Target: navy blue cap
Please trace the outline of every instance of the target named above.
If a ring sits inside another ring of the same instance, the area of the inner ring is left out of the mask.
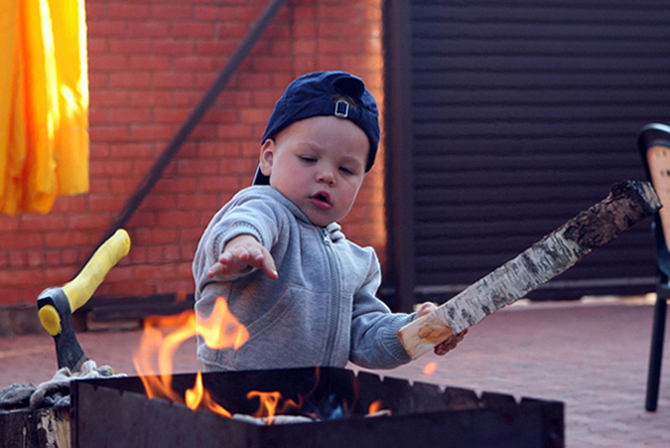
[[[371,144],[365,171],[369,171],[374,163],[380,137],[380,129],[378,117],[378,110],[375,99],[366,88],[362,80],[346,72],[331,71],[329,72],[317,72],[304,75],[298,78],[291,83],[276,104],[261,141],[262,144],[269,138],[273,138],[292,123],[315,116],[326,116],[333,115],[350,120],[360,127],[366,134]],[[254,185],[269,184],[269,178],[261,173],[259,164],[253,180]],[[355,105],[351,105],[341,97],[349,98]]]

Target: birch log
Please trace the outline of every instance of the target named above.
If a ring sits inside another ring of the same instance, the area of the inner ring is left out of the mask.
[[[661,208],[660,200],[649,182],[625,181],[614,185],[605,199],[579,214],[517,256],[478,281],[428,315],[416,319],[398,332],[399,339],[409,354],[414,360],[450,337],[479,322],[491,313],[521,298],[526,294],[569,268],[582,258],[613,239],[644,218],[651,215]]]

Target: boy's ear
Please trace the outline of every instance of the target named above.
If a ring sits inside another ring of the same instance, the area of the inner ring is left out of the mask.
[[[274,139],[268,138],[262,145],[261,149],[260,158],[260,164],[261,172],[266,176],[270,177],[272,169],[273,160],[274,154],[276,147]]]

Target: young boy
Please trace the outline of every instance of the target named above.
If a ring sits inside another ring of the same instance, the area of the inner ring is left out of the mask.
[[[380,134],[376,102],[360,79],[342,71],[306,74],[292,82],[277,103],[262,140],[259,166],[252,187],[242,190],[214,216],[201,238],[193,263],[197,315],[205,318],[209,316],[218,297],[225,297],[232,314],[249,330],[250,338],[237,350],[215,350],[206,346],[201,337],[198,341],[198,355],[206,370],[259,369],[315,366],[344,366],[349,361],[368,368],[392,368],[411,360],[395,333],[412,319],[413,315],[391,313],[386,305],[375,297],[381,278],[379,262],[372,248],[362,248],[345,238],[336,222],[345,217],[353,205],[365,175],[373,167]],[[458,335],[437,347],[435,352],[442,355],[454,347],[464,335]],[[436,305],[424,304],[418,314],[428,314]]]

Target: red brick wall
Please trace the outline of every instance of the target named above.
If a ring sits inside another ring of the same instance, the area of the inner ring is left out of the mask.
[[[43,288],[65,283],[73,277],[148,170],[198,102],[270,0],[87,0],[90,101],[90,193],[58,199],[48,215],[0,216],[0,305],[33,301]],[[287,0],[275,19],[155,187],[126,226],[132,241],[131,253],[114,268],[96,294],[122,296],[193,291],[190,266],[197,241],[213,213],[238,190],[249,184],[258,157],[259,141],[275,101],[292,79],[311,70],[347,70],[363,78],[382,107],[381,0]],[[358,243],[375,247],[383,261],[386,238],[383,219],[383,150],[360,194],[355,208],[343,223],[346,234]]]

